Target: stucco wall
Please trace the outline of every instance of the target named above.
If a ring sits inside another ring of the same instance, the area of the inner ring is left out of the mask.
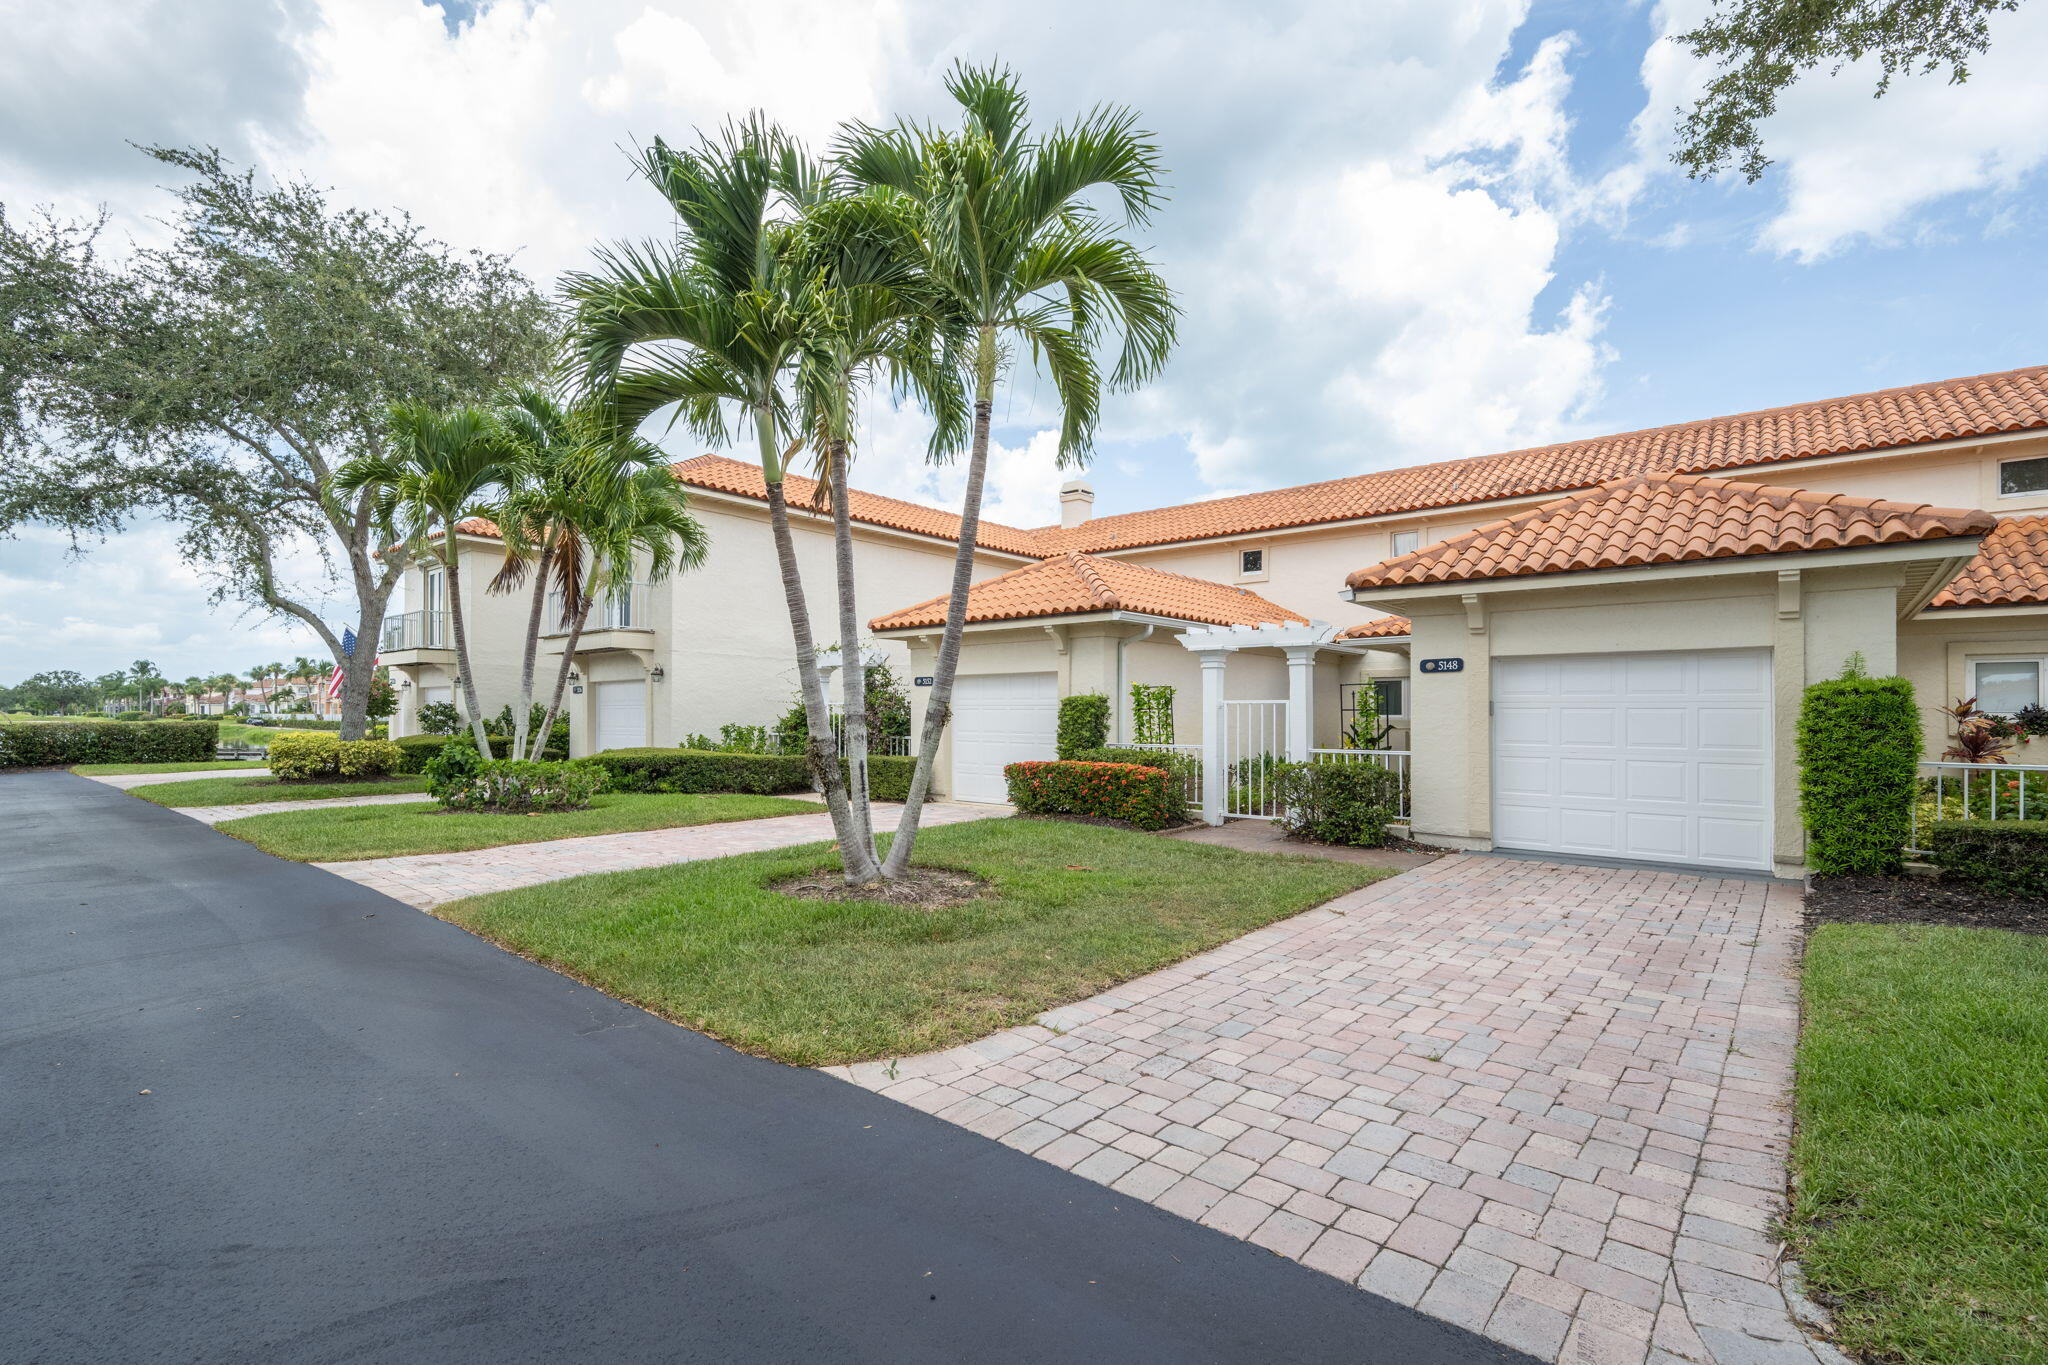
[[[1972,659],[2037,655],[2048,657],[2048,608],[2023,615],[1969,612],[1930,613],[1900,628],[1898,671],[1912,683],[1923,721],[1923,759],[1938,760],[1950,742],[1951,726],[1940,708],[1973,693],[1969,664]],[[2036,739],[2009,754],[2010,761],[2048,765],[2048,740]]]

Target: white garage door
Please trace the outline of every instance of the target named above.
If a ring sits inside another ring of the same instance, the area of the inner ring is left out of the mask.
[[[1768,651],[1701,651],[1494,660],[1493,840],[1499,847],[1751,869],[1771,867],[1771,671]]]
[[[428,686],[421,689],[421,705],[425,706],[440,703],[452,703],[453,697],[453,686]]]
[[[637,748],[646,745],[646,685],[640,681],[594,683],[595,751],[623,748]]]
[[[1058,698],[1057,675],[1050,673],[959,676],[954,694],[952,728],[954,798],[967,801],[1003,802],[1008,797],[1002,768],[1013,762],[1055,759]]]

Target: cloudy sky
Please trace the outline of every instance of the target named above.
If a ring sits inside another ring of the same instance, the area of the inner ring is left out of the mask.
[[[1111,401],[1092,475],[1104,513],[2039,362],[2048,116],[2048,7],[1997,18],[1994,49],[1963,87],[1909,80],[1875,103],[1866,71],[1797,87],[1766,132],[1776,163],[1761,184],[1687,182],[1668,166],[1670,127],[1701,73],[1665,36],[1689,27],[1709,0],[1382,0],[1375,4],[1137,0],[1000,5],[949,0],[476,0],[0,0],[0,202],[83,215],[105,204],[123,236],[150,238],[166,174],[128,142],[209,143],[277,174],[304,174],[363,207],[405,207],[451,244],[511,252],[540,281],[583,262],[592,242],[662,231],[661,203],[630,177],[623,149],[757,107],[818,142],[842,120],[945,115],[940,75],[955,58],[1007,60],[1021,72],[1043,121],[1104,101],[1134,105],[1165,148],[1173,199],[1146,235],[1187,309],[1180,350],[1157,383]],[[178,563],[169,531],[146,523],[78,560],[33,528],[0,545],[0,683],[46,667],[96,673],[146,654],[178,677],[315,651],[307,632],[205,604],[205,583]],[[1028,372],[1001,401],[991,516],[1028,526],[1056,518],[1047,416]],[[921,467],[916,415],[875,412],[859,478],[866,487],[948,505],[957,478]]]

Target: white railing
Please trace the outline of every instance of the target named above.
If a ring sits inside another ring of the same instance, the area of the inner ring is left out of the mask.
[[[2048,819],[2048,765],[1982,764],[1943,761],[1922,763],[1913,806],[1908,853],[1927,853],[1924,829],[1934,821],[1946,819],[1996,820],[2001,819]]]
[[[1173,754],[1192,761],[1179,764],[1167,769],[1170,774],[1177,769],[1182,777],[1184,796],[1190,810],[1199,811],[1202,801],[1202,768],[1203,746],[1196,744],[1158,743],[1135,743],[1122,747]]]
[[[1398,819],[1405,821],[1410,819],[1411,782],[1410,778],[1411,750],[1316,749],[1310,749],[1311,762],[1370,762],[1386,768],[1395,775],[1397,783]]]
[[[585,633],[610,629],[653,629],[653,621],[648,602],[648,583],[635,582],[608,592],[592,608],[584,627]],[[559,636],[568,634],[575,623],[566,611],[563,594],[557,591],[550,595],[544,635]]]
[[[867,738],[867,752],[871,755],[896,756],[910,756],[910,736],[879,736],[870,732]],[[834,706],[830,718],[835,743],[841,753],[847,752],[846,735],[846,718],[843,711]]]
[[[452,633],[446,611],[413,611],[385,617],[379,637],[380,652],[452,647]]]

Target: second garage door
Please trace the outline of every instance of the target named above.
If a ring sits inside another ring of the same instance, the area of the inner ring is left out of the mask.
[[[646,685],[638,680],[594,683],[595,751],[641,747],[647,744],[646,727]]]
[[[1771,864],[1771,671],[1768,651],[1681,652],[1494,659],[1493,838],[1499,847],[1631,859],[1767,870]]]
[[[954,798],[967,801],[1004,802],[1008,796],[1002,768],[1012,762],[1055,759],[1058,694],[1057,676],[1050,672],[964,676],[957,679],[953,705],[952,729]]]

